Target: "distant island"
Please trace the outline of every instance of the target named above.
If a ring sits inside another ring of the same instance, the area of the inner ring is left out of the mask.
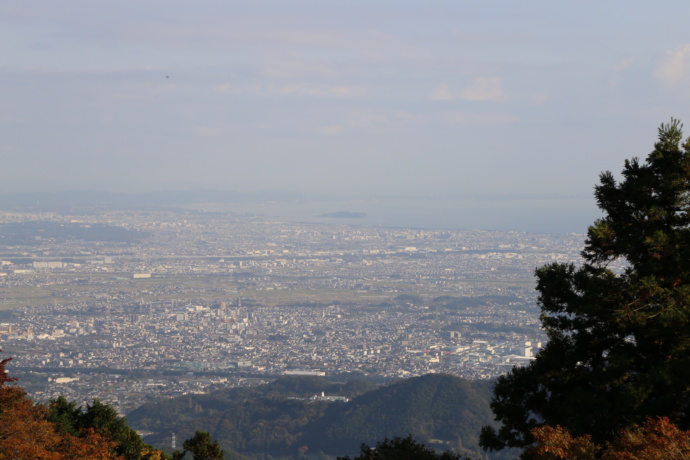
[[[349,219],[355,219],[366,218],[368,214],[361,212],[356,212],[340,211],[338,212],[328,213],[322,214],[316,217],[328,218]]]

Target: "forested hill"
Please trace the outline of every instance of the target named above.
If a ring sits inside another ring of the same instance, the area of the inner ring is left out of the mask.
[[[442,449],[455,448],[467,452],[478,452],[478,434],[481,426],[493,423],[489,406],[492,382],[470,381],[447,375],[430,374],[374,389],[371,384],[360,382],[337,384],[320,378],[308,377],[281,378],[270,384],[247,388],[228,389],[207,395],[189,395],[141,407],[127,416],[130,426],[155,432],[146,441],[161,447],[169,446],[171,434],[175,432],[178,439],[186,439],[198,429],[209,431],[225,448],[248,454],[292,455],[305,446],[314,454],[321,452],[332,456],[356,453],[362,441],[371,444],[385,437],[413,435],[418,439]],[[322,391],[329,395],[355,396],[349,403],[309,400]]]
[[[410,433],[422,441],[439,440],[444,444],[437,447],[477,450],[479,427],[484,423],[490,423],[492,418],[488,403],[491,396],[491,385],[485,381],[470,381],[449,375],[429,374],[424,376],[405,380],[364,394],[346,404],[331,405],[324,416],[307,426],[299,443],[319,451],[330,452],[354,452],[362,441],[370,445],[385,437],[404,436]]]
[[[149,431],[172,433],[172,429],[191,420],[207,417],[213,417],[235,406],[248,402],[263,399],[280,399],[309,397],[324,392],[330,395],[339,395],[351,398],[377,388],[374,384],[361,381],[353,381],[345,383],[334,383],[319,377],[305,376],[284,376],[268,384],[254,386],[225,389],[202,395],[192,394],[166,400],[145,404],[127,415],[128,423],[137,429]]]

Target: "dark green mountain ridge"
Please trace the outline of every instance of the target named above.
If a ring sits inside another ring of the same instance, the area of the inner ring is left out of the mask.
[[[226,448],[248,455],[289,456],[305,445],[310,454],[349,455],[356,453],[362,441],[371,445],[385,437],[413,435],[420,440],[441,449],[453,448],[469,454],[479,454],[478,435],[480,426],[493,423],[489,403],[493,383],[488,381],[471,381],[448,375],[430,374],[420,377],[407,379],[377,388],[366,382],[333,383],[319,377],[283,377],[269,384],[252,387],[222,390],[208,395],[190,395],[145,405],[129,414],[128,421],[133,428],[155,432],[145,440],[160,447],[168,446],[173,431],[180,440],[190,436],[198,429],[206,430]],[[330,402],[311,399],[323,391],[328,395],[341,395],[354,398],[349,402]],[[509,454],[502,452],[492,458],[514,458]]]

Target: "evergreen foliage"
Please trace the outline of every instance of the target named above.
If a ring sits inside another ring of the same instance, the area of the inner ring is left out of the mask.
[[[449,375],[430,374],[425,376],[403,380],[362,394],[347,403],[318,401],[304,398],[318,394],[324,385],[339,385],[343,390],[350,389],[367,390],[371,385],[352,382],[345,384],[335,384],[315,377],[290,377],[252,390],[252,394],[262,396],[253,398],[244,392],[219,392],[215,395],[192,395],[161,402],[159,406],[163,414],[172,413],[170,406],[184,410],[185,418],[178,415],[158,426],[154,424],[155,419],[165,420],[167,415],[156,415],[154,404],[146,408],[145,426],[158,434],[147,437],[147,441],[159,446],[169,442],[171,431],[184,438],[192,436],[196,430],[208,430],[226,451],[226,458],[235,455],[232,450],[246,455],[269,454],[275,456],[292,455],[301,448],[307,448],[308,452],[340,455],[356,453],[361,442],[372,444],[381,439],[410,434],[431,447],[445,449],[452,448],[464,453],[478,453],[478,427],[492,422],[489,407],[492,383],[484,381],[472,382]],[[218,398],[226,408],[211,414],[206,410],[209,398]],[[203,406],[204,410],[193,418],[191,406]],[[231,405],[228,394],[235,394],[241,400]],[[283,396],[295,394],[295,390],[304,391],[298,399]]]
[[[442,453],[438,453],[422,443],[417,442],[410,434],[406,438],[397,437],[390,439],[386,438],[382,441],[377,442],[374,448],[362,444],[360,448],[360,455],[353,458],[347,457],[338,457],[337,460],[461,460],[460,455],[450,451],[446,451]]]
[[[647,417],[666,416],[684,430],[690,425],[690,274],[690,142],[682,140],[682,124],[672,119],[670,123],[661,125],[653,152],[642,162],[636,158],[625,161],[620,182],[609,172],[602,173],[595,189],[596,202],[605,215],[589,228],[583,252],[584,263],[580,266],[555,263],[536,270],[542,324],[549,337],[548,343],[529,366],[515,369],[498,380],[491,405],[497,420],[504,425],[498,430],[486,426],[482,431],[481,444],[487,449],[500,449],[507,446],[524,447],[533,443],[532,429],[544,425],[565,427],[574,437],[589,435],[595,443],[605,442],[632,424],[642,425]],[[623,271],[615,272],[609,267],[614,260],[626,262]]]
[[[199,418],[213,416],[226,411],[238,405],[263,398],[278,398],[311,396],[323,392],[342,395],[348,397],[353,397],[376,388],[375,385],[360,381],[352,381],[345,383],[336,383],[328,381],[320,377],[308,376],[284,376],[269,384],[249,387],[231,388],[220,390],[207,395],[188,395],[168,400],[164,400],[146,404],[128,414],[127,418],[130,424],[137,429],[157,431],[172,429],[181,422],[185,424]]]
[[[12,384],[17,380],[7,375],[4,367],[11,359],[0,360],[0,459],[25,460],[74,460],[79,459],[102,460],[161,460],[163,456],[162,452],[146,446],[136,434],[127,427],[123,419],[119,418],[110,406],[100,403],[92,405],[85,411],[63,398],[58,398],[50,408],[40,404],[34,404],[27,396],[23,389]],[[117,428],[130,436],[126,437],[114,435],[115,431],[106,427]],[[90,411],[91,419],[84,415]]]
[[[173,457],[173,460],[183,460],[188,452],[192,453],[193,457],[193,460],[224,460],[225,458],[224,453],[217,441],[211,439],[210,435],[208,432],[197,430],[193,437],[183,442],[183,452],[176,452]]]
[[[81,433],[92,430],[107,439],[114,443],[116,453],[125,459],[137,460],[147,457],[141,454],[153,450],[144,443],[140,436],[132,429],[128,425],[126,420],[118,415],[113,407],[96,399],[84,408],[76,406],[76,402],[70,402],[61,396],[56,399],[50,401],[47,419],[55,424],[59,432],[77,436]]]
[[[477,427],[490,422],[491,414],[487,403],[490,397],[491,387],[488,382],[472,382],[449,375],[429,374],[421,377],[406,379],[396,383],[367,393],[345,404],[331,405],[324,416],[307,427],[299,443],[308,445],[311,450],[334,453],[354,451],[360,443],[373,443],[381,439],[410,434],[421,440],[436,440],[444,442],[444,446],[469,451],[475,450],[478,444]]]
[[[298,437],[308,423],[322,417],[329,403],[288,399],[280,399],[262,398],[256,400],[248,401],[225,412],[216,417],[205,418],[196,422],[212,430],[214,436],[220,440],[224,446],[229,446],[240,452],[247,453],[267,452],[272,453],[285,453],[291,451]]]

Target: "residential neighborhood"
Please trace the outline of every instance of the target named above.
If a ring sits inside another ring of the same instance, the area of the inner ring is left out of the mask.
[[[108,400],[123,414],[156,397],[208,391],[225,386],[251,385],[287,374],[394,379],[439,372],[475,379],[492,378],[531,360],[545,338],[539,327],[533,272],[536,267],[553,262],[578,262],[584,235],[362,227],[333,223],[306,223],[220,213],[144,211],[65,216],[3,213],[1,222],[7,230],[1,254],[0,301],[6,305],[0,324],[0,340],[4,357],[12,357],[11,369],[36,399],[45,400],[61,395],[86,403],[94,398]],[[11,240],[13,226],[24,226],[23,241]]]

